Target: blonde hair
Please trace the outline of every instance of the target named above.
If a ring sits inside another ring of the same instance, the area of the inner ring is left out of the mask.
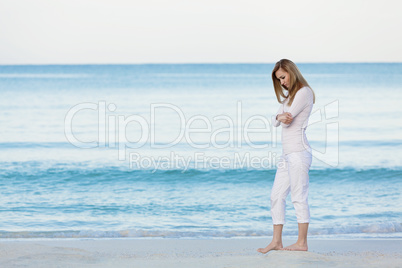
[[[289,98],[288,106],[291,105],[298,90],[305,86],[310,88],[313,94],[313,103],[315,103],[315,96],[314,92],[309,85],[307,81],[305,80],[297,66],[291,61],[287,59],[282,59],[276,63],[274,68],[272,72],[272,76],[273,84],[276,96],[279,103],[283,103],[286,98]],[[289,74],[289,84],[288,93],[286,97],[283,87],[281,85],[280,81],[275,74],[279,69],[281,69]],[[282,101],[281,97],[285,98]]]

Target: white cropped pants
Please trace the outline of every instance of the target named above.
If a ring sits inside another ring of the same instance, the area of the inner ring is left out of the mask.
[[[298,223],[308,223],[310,220],[310,214],[308,202],[309,171],[312,160],[312,155],[310,151],[304,150],[304,151],[287,154],[281,156],[277,166],[277,171],[275,177],[274,184],[271,193],[271,214],[274,225],[285,223],[285,218],[286,198],[290,191],[291,195],[291,199],[295,209]]]

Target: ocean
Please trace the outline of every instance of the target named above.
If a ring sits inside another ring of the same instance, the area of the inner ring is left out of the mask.
[[[272,235],[269,194],[274,180],[277,162],[281,154],[280,129],[272,127],[270,119],[279,107],[271,81],[272,64],[139,64],[135,65],[18,65],[0,66],[0,126],[0,239],[55,238],[205,238],[262,237]],[[314,153],[310,176],[309,202],[311,213],[309,236],[317,238],[402,238],[402,120],[402,63],[310,63],[297,65],[314,91],[316,99],[306,133]],[[297,236],[297,222],[289,195],[287,202],[287,220],[283,236]]]

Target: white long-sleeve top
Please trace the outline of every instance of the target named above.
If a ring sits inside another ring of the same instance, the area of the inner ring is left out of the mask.
[[[283,154],[288,154],[294,152],[299,152],[305,150],[311,151],[311,148],[309,144],[306,136],[305,131],[307,127],[309,118],[313,107],[313,94],[312,90],[308,87],[303,87],[297,91],[291,106],[287,105],[290,98],[286,98],[279,108],[277,113],[272,116],[272,122],[273,126],[278,127],[280,124],[282,127],[282,144]],[[277,120],[276,121],[276,116],[285,112],[289,112],[293,117],[293,121],[289,124],[285,124]]]

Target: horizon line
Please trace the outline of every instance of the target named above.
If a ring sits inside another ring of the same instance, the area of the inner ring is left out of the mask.
[[[147,63],[145,62],[143,63],[6,63],[4,64],[0,63],[0,66],[49,66],[72,65],[81,65],[85,66],[94,65],[215,65],[242,65],[240,64],[249,65],[259,65],[270,64],[274,64],[277,62],[180,62],[176,63],[170,62],[163,62],[157,63],[151,62]],[[401,64],[402,62],[380,61],[371,61],[341,62],[332,62],[328,61],[318,62],[320,61],[314,62],[304,62],[300,61],[302,62],[297,62],[297,64]]]

